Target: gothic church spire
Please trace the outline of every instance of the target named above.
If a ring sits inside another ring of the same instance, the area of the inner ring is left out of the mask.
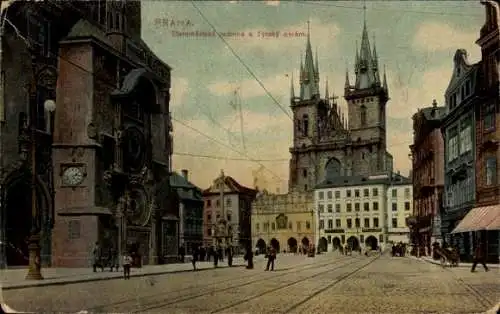
[[[317,61],[315,67],[311,45],[310,36],[310,23],[308,20],[308,28],[306,48],[306,53],[301,78],[301,88],[300,98],[304,100],[305,99],[311,99],[319,95],[319,79],[318,66]]]

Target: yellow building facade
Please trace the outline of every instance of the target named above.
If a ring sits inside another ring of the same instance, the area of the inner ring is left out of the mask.
[[[273,246],[278,252],[295,252],[301,247],[307,247],[311,244],[315,244],[316,242],[314,230],[316,229],[314,222],[314,197],[313,192],[290,192],[286,194],[270,194],[264,191],[258,195],[252,204],[251,224],[252,232],[252,242],[253,248],[262,252],[268,247]]]

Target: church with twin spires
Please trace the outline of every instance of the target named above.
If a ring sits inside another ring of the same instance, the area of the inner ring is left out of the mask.
[[[344,112],[336,102],[336,97],[330,97],[327,79],[325,83],[325,92],[322,98],[320,94],[320,74],[317,53],[314,61],[313,56],[309,28],[307,38],[305,60],[301,60],[299,81],[300,85],[299,93],[296,97],[293,75],[291,81],[291,107],[293,114],[293,144],[290,149],[291,157],[290,163],[289,190],[299,192],[311,191],[317,184],[329,182],[344,176],[368,176],[392,172],[392,156],[387,152],[386,119],[386,105],[389,98],[385,68],[382,81],[375,44],[371,48],[365,18],[363,27],[360,48],[356,47],[354,74],[356,78],[353,85],[350,81],[348,69],[346,71],[344,97],[347,103],[347,113]]]

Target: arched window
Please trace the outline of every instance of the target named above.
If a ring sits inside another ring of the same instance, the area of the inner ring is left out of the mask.
[[[366,124],[366,120],[367,116],[366,118],[367,112],[366,108],[363,104],[360,108],[360,120],[361,126],[365,126]]]
[[[303,116],[303,136],[308,136],[309,125],[308,116],[309,115],[305,114]]]
[[[341,174],[341,164],[339,160],[335,158],[331,158],[327,163],[325,167],[325,180],[328,181],[333,181],[337,176],[338,178]]]

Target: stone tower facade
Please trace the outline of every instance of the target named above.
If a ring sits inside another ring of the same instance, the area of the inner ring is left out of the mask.
[[[319,83],[320,79],[318,57],[314,62],[309,31],[307,38],[305,58],[300,67],[300,95],[296,98],[293,77],[291,84],[291,106],[294,122],[293,145],[290,149],[291,156],[290,167],[289,191],[308,191],[319,183],[332,180],[336,177],[356,175],[370,175],[392,170],[392,156],[386,152],[386,104],[389,98],[385,72],[381,83],[376,48],[371,49],[365,22],[364,24],[360,51],[356,52],[355,68],[356,80],[354,86],[349,83],[349,75],[346,71],[345,93],[344,97],[348,104],[347,119],[335,100],[338,97],[330,97],[328,89],[328,80],[325,84],[325,95],[321,98]]]

